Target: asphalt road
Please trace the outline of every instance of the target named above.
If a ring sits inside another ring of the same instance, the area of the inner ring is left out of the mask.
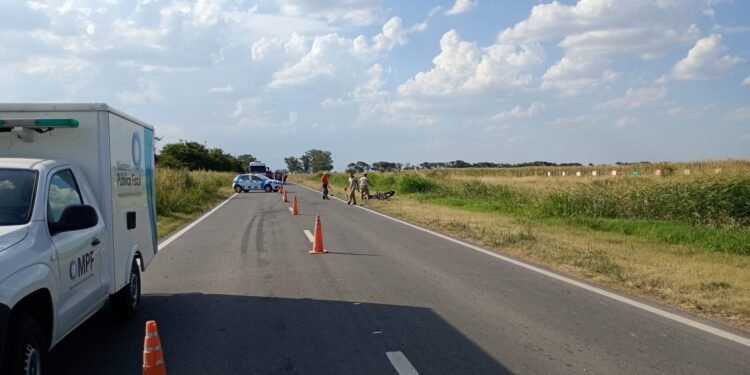
[[[157,320],[168,371],[172,374],[393,374],[541,374],[750,374],[750,348],[489,256],[332,199],[324,202],[317,193],[291,185],[288,190],[298,197],[301,215],[293,217],[277,193],[248,193],[239,195],[162,250],[143,276],[144,293],[139,317],[124,323],[114,323],[104,309],[55,348],[51,357],[52,374],[138,374],[141,367],[144,321]],[[313,230],[315,215],[321,215],[325,245],[330,254],[310,255],[311,243],[303,230]],[[716,327],[747,337],[744,333],[708,322]]]

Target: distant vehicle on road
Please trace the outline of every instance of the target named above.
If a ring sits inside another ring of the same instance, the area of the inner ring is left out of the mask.
[[[263,175],[268,178],[272,178],[273,174],[270,169],[264,162],[257,161],[249,162],[248,170],[249,174],[256,174]]]
[[[236,193],[255,191],[263,191],[267,192],[278,191],[281,185],[281,181],[269,178],[261,174],[242,174],[235,177],[233,181],[233,188]]]

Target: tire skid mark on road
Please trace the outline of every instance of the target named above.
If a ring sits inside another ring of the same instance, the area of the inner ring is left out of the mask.
[[[256,216],[252,216],[249,221],[243,233],[241,240],[241,244],[240,251],[243,256],[247,255],[248,251],[249,243],[249,239],[253,225],[256,219]]]
[[[256,227],[256,248],[258,265],[262,267],[271,263],[266,259],[264,257],[265,250],[263,246],[263,236],[264,218],[265,220],[264,214],[260,213],[260,219]]]

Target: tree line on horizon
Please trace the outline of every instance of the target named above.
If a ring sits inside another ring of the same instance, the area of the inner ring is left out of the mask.
[[[258,160],[250,154],[233,155],[225,152],[220,148],[210,148],[203,144],[192,141],[181,140],[176,143],[166,144],[156,156],[156,161],[158,166],[177,169],[222,171],[242,173],[247,173],[249,163]],[[543,161],[538,161],[519,163],[506,163],[484,162],[472,163],[460,160],[445,162],[423,162],[418,165],[407,163],[380,161],[369,163],[362,161],[352,162],[347,165],[345,172],[365,173],[370,171],[385,172],[393,172],[405,170],[421,170],[455,168],[512,168],[535,167],[559,167],[584,166],[580,163],[558,163]],[[277,169],[276,172],[305,173],[316,173],[333,170],[333,160],[331,151],[316,149],[310,149],[299,157],[291,156],[284,158],[286,169]],[[641,164],[651,164],[647,161],[633,162],[618,162],[614,164],[619,166]]]

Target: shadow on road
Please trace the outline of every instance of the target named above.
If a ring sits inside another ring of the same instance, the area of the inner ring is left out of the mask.
[[[139,317],[127,322],[114,322],[105,308],[57,346],[50,356],[51,374],[140,374],[145,320],[157,320],[168,372],[178,374],[397,374],[385,353],[392,351],[402,351],[420,374],[502,374],[510,372],[431,310],[418,307],[320,300],[202,294],[179,294],[175,295],[144,295]]]

